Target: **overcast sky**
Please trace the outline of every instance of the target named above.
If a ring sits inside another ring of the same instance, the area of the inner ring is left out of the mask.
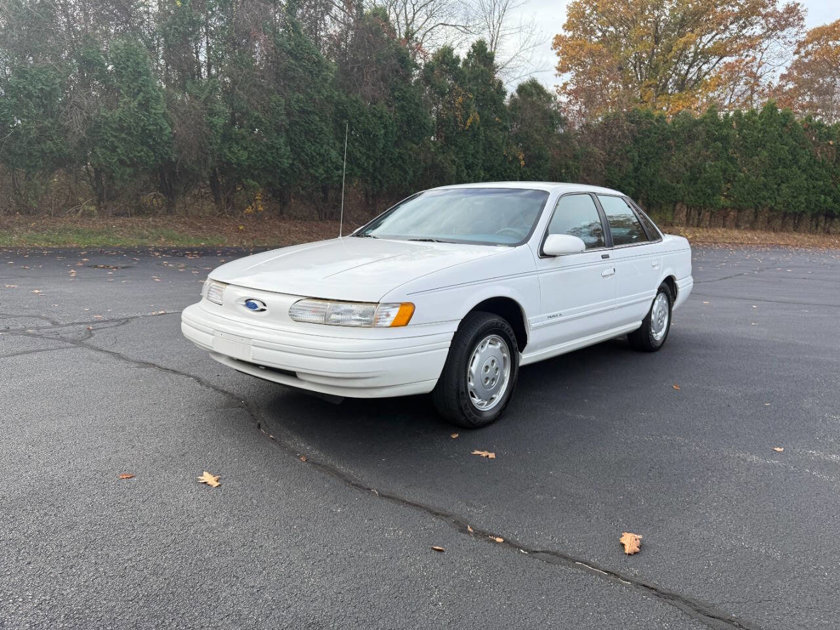
[[[553,68],[556,64],[556,57],[551,48],[551,44],[554,34],[561,32],[565,21],[566,9],[569,0],[527,0],[513,19],[534,19],[539,27],[541,39],[544,43],[536,49],[533,56],[536,71],[532,74],[547,86],[554,86],[557,82]],[[840,0],[799,0],[806,10],[806,27],[810,28],[840,19]]]

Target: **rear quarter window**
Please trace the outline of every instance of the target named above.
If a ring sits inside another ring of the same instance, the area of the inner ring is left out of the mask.
[[[609,224],[614,246],[626,245],[646,242],[649,240],[646,232],[632,208],[620,197],[605,195],[597,195]]]
[[[637,216],[643,225],[647,232],[648,236],[651,241],[657,241],[661,239],[661,232],[651,219],[647,215],[636,203],[629,199],[628,202],[635,210]]]

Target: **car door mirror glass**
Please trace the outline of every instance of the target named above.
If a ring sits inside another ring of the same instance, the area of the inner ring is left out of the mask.
[[[584,241],[578,237],[566,234],[550,234],[546,239],[543,248],[543,254],[549,256],[559,256],[583,252],[586,248]]]

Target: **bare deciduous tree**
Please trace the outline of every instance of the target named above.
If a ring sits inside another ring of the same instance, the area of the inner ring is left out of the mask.
[[[473,18],[473,35],[485,39],[489,49],[494,55],[500,76],[507,83],[511,83],[530,75],[535,71],[533,60],[535,50],[543,43],[535,18],[518,17],[528,0],[475,0],[472,6]]]
[[[456,45],[464,41],[474,30],[471,18],[470,6],[459,0],[374,0],[374,6],[381,6],[386,10],[399,37],[408,43],[413,43],[420,53],[446,44]]]

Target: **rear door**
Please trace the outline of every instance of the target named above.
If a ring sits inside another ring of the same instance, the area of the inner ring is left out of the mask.
[[[618,325],[626,325],[644,319],[656,294],[660,280],[662,262],[661,247],[661,236],[654,228],[649,230],[644,227],[635,211],[623,197],[616,195],[597,194],[597,199],[606,217],[613,245],[612,258],[616,271],[615,319]]]
[[[562,196],[557,203],[544,238],[551,234],[569,234],[581,238],[587,247],[584,252],[554,257],[542,256],[542,245],[536,262],[540,277],[541,304],[540,315],[532,324],[534,346],[529,345],[536,351],[581,339],[613,327],[612,321],[615,296],[615,268],[611,259],[603,218],[592,195],[585,193],[575,193]]]

